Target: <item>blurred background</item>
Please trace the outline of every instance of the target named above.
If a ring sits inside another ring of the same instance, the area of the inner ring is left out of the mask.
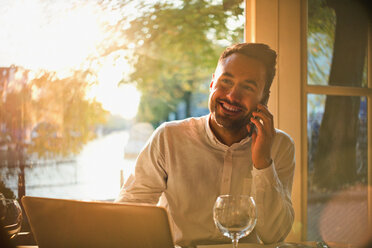
[[[120,169],[125,178],[130,174],[137,155],[154,129],[165,121],[206,114],[209,81],[220,53],[227,45],[243,41],[244,19],[244,3],[240,1],[224,7],[222,1],[46,1],[39,0],[10,1],[1,0],[0,23],[6,24],[1,33],[0,62],[0,80],[1,178],[4,185],[18,197],[25,194],[51,197],[100,200],[113,199],[117,196],[120,188]]]
[[[254,8],[258,17],[260,4],[266,8],[278,8],[280,1],[206,0],[151,1],[147,0],[98,0],[94,1],[72,0],[0,0],[0,168],[0,191],[8,198],[19,198],[23,195],[84,200],[113,200],[119,194],[120,186],[133,171],[136,158],[155,128],[163,122],[208,114],[209,85],[219,56],[226,46],[246,40],[259,41],[259,37],[249,36],[253,26],[249,22]],[[369,7],[364,1],[341,0],[302,0],[298,2],[303,42],[301,62],[306,69],[301,83],[306,89],[306,94],[300,94],[304,139],[298,139],[288,131],[305,149],[295,151],[305,157],[297,166],[304,169],[301,173],[302,195],[294,195],[302,199],[301,212],[307,219],[294,224],[294,233],[299,232],[302,240],[327,240],[344,243],[353,243],[368,225],[371,201],[368,186],[371,180],[371,160],[369,106],[371,99],[371,27],[368,19]],[[349,217],[360,224],[351,226],[336,235],[328,232],[330,226],[334,228],[336,220],[345,221],[348,217],[341,213],[355,213]],[[291,60],[279,52],[277,84],[291,84],[280,79],[282,60]],[[255,24],[257,34],[271,23],[269,19],[265,24]]]

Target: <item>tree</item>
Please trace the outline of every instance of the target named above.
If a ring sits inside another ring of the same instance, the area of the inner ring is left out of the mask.
[[[137,7],[145,11],[128,23],[126,17],[120,20],[111,31],[122,37],[125,41],[118,42],[107,48],[107,54],[122,49],[128,49],[130,45],[132,53],[129,57],[134,70],[130,75],[128,80],[123,80],[122,83],[131,82],[137,82],[137,87],[142,93],[140,119],[156,123],[166,120],[169,113],[175,111],[178,103],[182,101],[186,103],[186,115],[191,116],[191,97],[194,91],[198,91],[201,84],[210,79],[216,64],[219,55],[225,45],[240,41],[243,33],[243,25],[231,28],[228,24],[228,20],[232,20],[243,14],[243,9],[239,4],[243,1],[228,1],[228,9],[224,9],[223,5],[216,5],[207,0],[193,1],[185,0],[176,5],[169,2],[157,2],[153,5],[143,2]],[[118,7],[123,8],[129,3],[124,2]]]
[[[106,112],[99,103],[86,99],[85,94],[88,85],[89,72],[76,71],[71,77],[60,79],[52,72],[45,72],[34,80],[13,81],[9,83],[13,88],[6,88],[2,87],[0,92],[3,97],[0,101],[0,125],[2,133],[7,134],[6,139],[2,139],[0,154],[1,167],[9,169],[10,173],[17,173],[19,178],[18,185],[18,197],[25,195],[25,178],[24,169],[35,160],[41,163],[43,159],[62,160],[71,155],[78,153],[87,142],[95,137],[94,129],[96,124],[105,122]]]
[[[56,77],[55,73],[46,72],[41,76],[31,81],[31,85],[37,93],[32,102],[32,109],[34,121],[36,124],[33,130],[34,134],[30,145],[28,148],[28,153],[35,153],[42,158],[59,156],[63,158],[70,155],[74,155],[79,153],[84,145],[95,137],[94,129],[97,124],[104,123],[107,113],[97,101],[86,99],[85,94],[87,88],[89,84],[88,82],[89,72],[76,71],[72,76],[60,79]]]
[[[326,100],[324,113],[319,132],[319,139],[315,153],[314,160],[314,173],[313,182],[318,188],[336,189],[346,184],[355,182],[357,178],[356,171],[356,147],[358,128],[358,117],[360,105],[360,97],[334,96],[327,96]],[[358,1],[344,0],[328,0],[324,1],[318,1],[318,5],[313,5],[320,7],[318,14],[315,10],[309,12],[310,31],[317,32],[322,32],[317,28],[323,20],[330,19],[328,14],[323,11],[331,7],[335,13],[335,31],[333,36],[332,32],[327,32],[330,28],[323,34],[326,37],[325,44],[318,43],[320,47],[324,50],[324,46],[333,47],[333,54],[328,81],[328,85],[362,87],[363,72],[366,55],[368,18],[366,11]],[[328,21],[327,25],[333,25]],[[330,44],[331,40],[335,43]]]

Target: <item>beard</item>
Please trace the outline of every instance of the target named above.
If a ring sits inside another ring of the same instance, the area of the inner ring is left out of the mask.
[[[216,123],[220,126],[232,132],[238,132],[242,130],[242,129],[246,129],[246,125],[249,123],[252,116],[252,112],[250,111],[243,115],[242,115],[238,118],[232,118],[227,115],[221,114],[218,111],[218,105],[220,109],[222,107],[219,100],[220,99],[216,99],[214,103],[212,115],[212,118],[214,118]],[[237,106],[241,108],[243,107],[238,104],[230,103],[229,101],[225,100],[224,101],[229,103],[229,104]]]

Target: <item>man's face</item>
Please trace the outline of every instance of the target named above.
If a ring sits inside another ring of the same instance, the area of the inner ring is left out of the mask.
[[[209,107],[211,114],[211,121],[219,126],[232,131],[237,131],[245,127],[248,123],[251,116],[251,112],[255,110],[258,103],[262,100],[265,83],[266,71],[264,64],[257,60],[241,54],[235,53],[226,58],[219,63],[217,67],[210,86]]]

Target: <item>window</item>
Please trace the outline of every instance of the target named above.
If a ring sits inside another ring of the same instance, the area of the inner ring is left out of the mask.
[[[3,46],[0,50],[0,168],[1,192],[6,191],[18,197],[23,195],[77,199],[112,200],[118,196],[120,184],[132,173],[136,157],[155,128],[164,121],[206,114],[210,80],[213,73],[220,53],[227,45],[243,41],[244,19],[244,4],[242,0],[234,1],[211,0],[205,1],[104,1],[63,1],[9,1],[0,10],[0,23],[13,23],[5,26],[0,34]]]
[[[340,243],[347,243],[356,244],[365,238],[368,227],[368,172],[371,168],[368,164],[368,133],[368,104],[371,100],[371,84],[368,84],[368,63],[371,59],[368,55],[368,17],[366,8],[359,1],[332,1],[308,0],[307,63],[307,85],[305,89],[307,97],[307,183],[307,240],[325,240]]]
[[[371,120],[372,99],[371,68],[371,27],[365,14],[368,7],[361,1],[324,1],[310,0],[292,1],[246,0],[246,40],[267,43],[278,52],[277,74],[272,87],[269,103],[269,108],[274,115],[275,125],[290,134],[295,141],[296,151],[296,168],[292,199],[296,214],[293,229],[287,240],[299,241],[304,240],[321,240],[353,244],[358,236],[350,237],[362,226],[372,222],[371,217],[371,189],[366,186],[371,184],[371,135],[372,131]],[[355,214],[336,218],[335,212]],[[344,164],[347,158],[350,162],[346,169],[335,168]],[[342,230],[346,232],[343,236],[336,230]],[[323,160],[323,167],[319,165],[319,160]],[[351,12],[355,18],[349,20]],[[335,162],[335,158],[345,161]],[[348,118],[347,122],[341,119]],[[328,121],[328,130],[325,129]]]

